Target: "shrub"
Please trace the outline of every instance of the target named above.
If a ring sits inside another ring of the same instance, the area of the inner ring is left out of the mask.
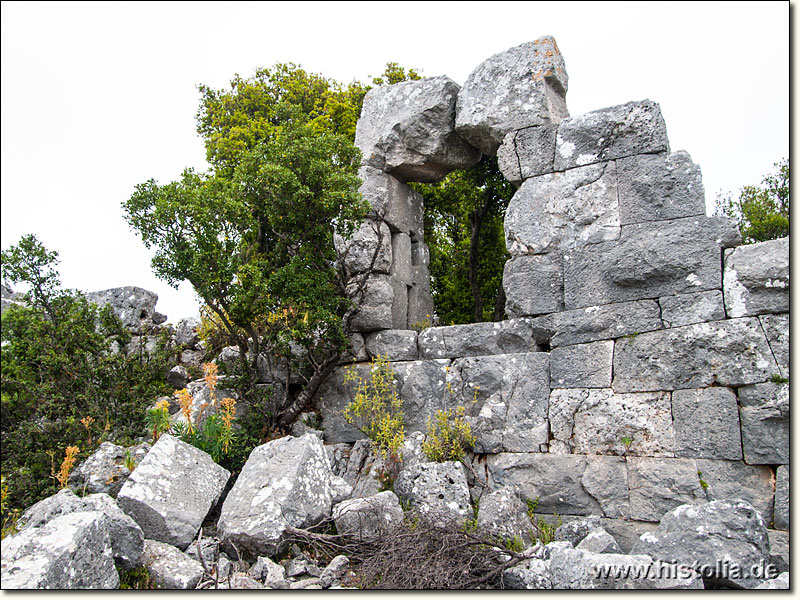
[[[472,449],[476,441],[469,423],[465,417],[465,409],[462,405],[455,409],[439,410],[434,417],[428,419],[426,439],[422,446],[423,453],[429,460],[438,462],[455,461],[461,460],[467,451]]]

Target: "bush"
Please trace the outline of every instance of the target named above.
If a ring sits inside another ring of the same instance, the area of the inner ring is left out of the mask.
[[[461,460],[467,451],[472,449],[476,441],[469,423],[465,417],[465,409],[462,405],[455,409],[439,410],[434,417],[428,419],[426,439],[422,446],[423,453],[429,460],[438,462],[455,461]]]

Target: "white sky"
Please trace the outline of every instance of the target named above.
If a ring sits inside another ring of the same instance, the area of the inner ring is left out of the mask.
[[[423,76],[448,75],[462,85],[471,70],[492,54],[544,35],[554,35],[564,56],[570,79],[567,100],[571,115],[646,97],[661,104],[673,150],[686,149],[703,171],[708,207],[712,207],[718,190],[735,191],[745,184],[757,184],[789,150],[789,2],[700,3],[456,2],[274,3],[270,2],[92,3],[2,2],[2,249],[16,243],[25,233],[35,233],[48,249],[59,251],[63,284],[87,291],[134,284],[159,293],[158,309],[173,321],[196,314],[194,295],[188,284],[175,291],[150,274],[150,254],[123,221],[120,205],[138,184],[152,177],[162,183],[177,179],[184,167],[206,168],[203,145],[194,128],[199,99],[197,83],[223,88],[236,73],[249,77],[256,68],[289,61],[343,82],[380,74],[388,60],[422,69]]]

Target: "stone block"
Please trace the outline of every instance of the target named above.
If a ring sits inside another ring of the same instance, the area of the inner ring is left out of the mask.
[[[348,239],[338,234],[334,234],[334,242],[339,258],[343,263],[346,271],[349,275],[366,272],[388,273],[393,263],[393,250],[392,238],[389,228],[386,223],[366,218]]]
[[[613,161],[529,178],[525,181],[512,198],[506,210],[504,225],[507,249],[514,256],[571,250],[604,241],[619,239],[620,233],[619,208],[615,166]]]
[[[723,280],[724,296],[727,313],[730,318],[769,313],[784,313],[789,311],[789,237],[739,247],[725,252]]]
[[[358,311],[354,316],[351,322],[351,328],[357,333],[366,333],[377,330],[393,328],[394,319],[395,289],[394,285],[396,280],[386,275],[370,275],[364,286],[362,299],[358,290],[360,286],[360,277],[350,283],[347,289],[348,295],[360,305]]]
[[[430,280],[428,266],[425,262],[418,265],[412,266],[412,281],[411,285],[407,290],[408,297],[407,302],[407,323],[404,327],[417,329],[428,325],[435,320],[435,313],[433,301],[430,288]],[[427,247],[423,244],[419,244],[425,251],[423,254],[427,253]]]
[[[770,547],[770,562],[778,572],[785,572],[790,570],[790,556],[789,539],[790,535],[788,531],[781,531],[769,529],[767,531]]]
[[[775,528],[788,531],[790,520],[790,488],[789,484],[790,478],[790,471],[788,465],[780,465],[776,471],[776,480],[773,515]]]
[[[457,98],[455,128],[469,143],[478,148],[485,154],[494,155],[506,134],[510,131],[530,126],[557,123],[568,115],[565,98],[568,85],[568,79],[563,58],[554,39],[548,36],[515,47],[494,55],[476,67],[468,77]]]
[[[389,274],[393,277],[409,285],[413,282],[412,264],[412,244],[410,235],[404,232],[397,232],[391,236],[392,259]]]
[[[726,317],[724,307],[722,293],[719,289],[710,291],[675,295],[663,297],[658,300],[661,310],[664,326],[668,328],[724,319]]]
[[[394,486],[395,492],[399,498],[409,503],[412,509],[442,525],[451,522],[462,522],[473,515],[464,466],[459,462],[451,461],[439,463],[421,463],[402,470],[396,480]]]
[[[615,343],[613,389],[618,392],[705,388],[713,383],[732,387],[767,381],[778,369],[757,318],[743,318],[698,324],[646,333],[619,340]]]
[[[554,172],[554,160],[557,124],[549,125],[533,126],[509,132],[504,138],[497,152],[498,165],[505,178],[517,187],[527,178]]]
[[[409,234],[415,241],[423,241],[423,197],[407,185],[379,169],[367,166],[363,166],[359,169],[358,176],[363,181],[359,191],[370,204],[374,215],[378,218],[385,220],[393,233],[404,232]]]
[[[614,341],[600,341],[586,344],[579,344],[555,348],[550,353],[550,388],[610,388],[612,377],[613,355]]]
[[[707,502],[707,496],[701,484],[696,461],[692,459],[680,458],[659,458],[631,457],[627,460],[627,480],[630,492],[630,517],[635,520],[659,522],[667,512],[683,504],[699,504]]]
[[[789,416],[790,398],[789,383],[767,383],[739,387],[740,416],[744,461],[749,464],[788,464],[790,456],[790,420]]]
[[[527,505],[520,500],[518,491],[513,488],[502,488],[481,496],[477,518],[477,525],[480,530],[509,539],[517,537],[527,543],[530,539],[531,521],[527,513]]]
[[[203,577],[204,571],[201,563],[191,558],[171,545],[153,540],[147,539],[144,544],[143,563],[152,581],[161,589],[194,589]]]
[[[739,422],[738,405],[736,395],[727,387],[710,387],[697,389],[675,390],[672,395],[672,411],[675,435],[675,455],[681,457],[738,460],[742,460],[741,435]]]
[[[744,500],[756,508],[767,525],[773,521],[773,492],[775,488],[775,477],[771,468],[764,466],[753,466],[747,465],[740,461],[733,461],[697,459],[696,463],[700,478],[707,484],[706,493],[709,500],[726,500],[731,501]]]
[[[153,292],[134,286],[127,286],[99,291],[94,291],[86,294],[86,299],[100,307],[108,305],[113,312],[122,322],[125,327],[134,335],[141,335],[156,321],[163,322],[155,311],[158,295]]]
[[[789,314],[771,314],[767,315],[760,315],[758,318],[765,333],[769,344],[780,371],[780,375],[786,378],[789,377],[790,350],[789,337]]]
[[[338,534],[353,535],[363,539],[374,539],[378,536],[385,535],[388,529],[403,522],[404,514],[397,497],[392,491],[383,491],[373,496],[346,500],[334,506],[332,513]]]
[[[505,262],[502,283],[506,297],[505,313],[511,318],[523,316],[534,316],[562,311],[564,307],[563,296],[563,276],[561,255],[556,253],[542,255],[513,257]]]
[[[366,335],[366,349],[372,359],[375,359],[380,356],[390,361],[399,361],[416,360],[419,354],[417,346],[417,332],[413,330],[399,330],[391,329],[371,333]]]
[[[498,322],[487,322],[430,328],[422,331],[419,336],[419,344],[420,356],[425,359],[458,358],[462,357],[529,352],[535,348],[530,323],[523,319],[512,319]]]
[[[421,360],[393,363],[392,368],[396,375],[395,379],[397,391],[403,405],[406,436],[415,431],[426,431],[428,419],[435,415],[436,411],[448,407],[448,401],[445,397],[445,385],[447,369],[450,365],[450,360]]]
[[[665,123],[658,104],[647,100],[600,109],[564,120],[559,125],[556,142],[555,163],[555,171],[562,171],[580,166],[637,155],[668,152],[669,148]]]
[[[546,522],[558,528],[555,535],[555,540],[568,540],[574,547],[594,528],[599,527],[609,532],[618,543],[622,552],[628,553],[642,534],[657,529],[656,523],[599,517],[585,517],[566,515],[558,515],[535,513],[535,520],[542,519]]]

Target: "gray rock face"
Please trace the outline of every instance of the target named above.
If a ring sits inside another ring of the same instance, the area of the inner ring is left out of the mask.
[[[523,319],[513,319],[505,321],[477,323],[462,325],[429,328],[422,331],[419,335],[418,341],[420,357],[424,359],[443,359],[490,355],[528,352],[534,349],[532,331],[528,322]]]
[[[356,145],[363,153],[363,164],[388,171],[402,181],[437,182],[452,170],[469,168],[480,160],[480,151],[470,146],[454,131],[455,105],[460,87],[448,77],[440,76],[373,88],[366,95],[356,130]]]
[[[334,241],[337,252],[345,267],[347,274],[363,273],[370,271],[377,273],[388,273],[392,263],[392,238],[389,228],[386,223],[366,218],[359,228],[347,239],[337,233],[334,237]]]
[[[777,468],[776,475],[776,482],[774,504],[774,526],[776,529],[789,530],[790,516],[790,499],[789,492],[790,488],[789,483],[790,473],[787,465],[782,465]]]
[[[171,545],[153,540],[147,539],[144,546],[144,552],[142,558],[143,563],[153,581],[162,589],[194,589],[200,581],[204,572],[200,562],[191,558]]]
[[[57,493],[38,502],[27,508],[21,515],[16,526],[20,531],[27,528],[36,528],[44,525],[56,518],[62,516],[76,512],[81,512],[87,510],[81,498],[77,496],[69,489],[62,489]]]
[[[705,580],[743,588],[752,588],[761,583],[764,579],[737,576],[731,566],[736,565],[741,573],[750,571],[755,565],[765,564],[769,557],[769,545],[764,521],[751,505],[743,501],[714,501],[702,506],[682,505],[665,514],[657,530],[643,535],[631,552],[638,554],[646,554],[662,561],[675,561],[685,565],[700,565],[698,572]],[[724,562],[728,569],[721,567]]]
[[[374,359],[380,356],[391,361],[397,361],[416,360],[420,357],[417,345],[417,332],[413,330],[383,330],[366,335],[366,349],[370,356]]]
[[[406,501],[422,515],[430,518],[440,524],[453,521],[462,522],[472,514],[469,491],[463,465],[458,462],[445,462],[441,463],[421,463],[403,470],[395,481],[394,488],[398,497]]]
[[[790,356],[789,331],[789,314],[776,314],[774,315],[762,315],[758,317],[760,323],[767,337],[768,342],[779,367],[781,376],[789,378],[789,360]]]
[[[562,256],[556,253],[541,255],[526,255],[513,257],[505,263],[502,281],[506,298],[505,310],[509,317],[534,316],[562,311],[564,307],[563,294],[563,279]]]
[[[676,327],[698,323],[725,319],[725,314],[722,293],[718,290],[702,292],[663,297],[658,299],[661,309],[663,322],[665,327]]]
[[[618,241],[603,242],[574,251],[564,257],[564,284],[565,306],[569,309],[595,305],[719,289],[721,277],[720,249],[738,243],[739,235],[733,221],[725,218],[697,217],[650,224],[636,224],[623,227]]]
[[[619,546],[613,536],[601,528],[589,532],[577,546],[577,549],[598,554],[622,554]]]
[[[506,539],[512,539],[516,537],[526,542],[530,539],[531,522],[527,513],[527,507],[521,500],[517,491],[512,488],[502,488],[485,495],[481,496],[477,518],[478,529],[487,531]]]
[[[477,67],[469,76],[459,94],[456,107],[455,128],[466,140],[486,154],[494,155],[507,132],[525,127],[557,123],[568,115],[565,98],[568,85],[568,78],[563,59],[553,37],[546,36],[494,55]]]
[[[369,497],[346,500],[336,505],[333,509],[333,516],[336,526],[337,533],[356,536],[362,539],[373,539],[386,533],[388,529],[401,523],[404,515],[397,497],[392,491],[385,491]]]
[[[70,488],[76,491],[80,490],[92,493],[106,493],[115,498],[130,474],[125,464],[127,450],[136,465],[140,463],[151,447],[149,443],[145,442],[127,449],[109,442],[103,442],[94,453],[71,472],[68,482]]]
[[[186,548],[192,541],[206,516],[219,498],[230,476],[228,471],[215,463],[208,454],[167,434],[163,434],[129,477],[117,496],[119,505],[142,529],[146,538],[167,543],[182,549]]]
[[[744,460],[749,464],[787,464],[789,460],[789,383],[763,383],[739,388],[740,414]]]
[[[680,459],[638,458],[630,457],[628,461],[628,483],[630,490],[630,514],[633,519],[647,521],[658,522],[666,512],[684,504],[700,504],[706,502],[707,496],[700,482],[697,465],[694,459]]]
[[[649,100],[645,100],[597,110],[564,120],[559,125],[556,142],[555,163],[555,171],[562,171],[576,167],[642,154],[669,152],[669,147],[665,124],[658,104]]]
[[[108,304],[113,312],[119,317],[125,327],[137,335],[145,333],[146,329],[156,321],[164,322],[155,311],[155,306],[158,299],[157,294],[136,286],[129,286],[92,292],[86,294],[87,299],[101,307]]]
[[[504,571],[502,576],[505,589],[553,589],[551,569],[549,560],[545,560],[533,558],[521,562],[521,563]]]
[[[747,465],[740,461],[731,461],[696,459],[696,464],[700,478],[706,483],[705,491],[709,500],[725,500],[729,501],[744,500],[756,508],[766,524],[772,523],[773,518],[773,492],[775,488],[775,477],[771,469],[766,466],[753,466]]]
[[[372,442],[364,438],[355,442],[349,456],[346,468],[342,475],[343,479],[352,487],[351,498],[370,497],[380,492],[379,483],[376,477],[383,463],[379,456],[374,452]]]
[[[729,388],[717,387],[686,390],[676,390],[672,395],[672,411],[675,435],[675,455],[683,457],[735,460],[742,460],[738,405],[736,396]]]
[[[558,526],[554,534],[554,541],[564,541],[568,542],[574,547],[578,545],[591,531],[602,529],[600,518],[594,515],[586,518],[578,518]]]
[[[620,221],[615,164],[611,162],[599,164],[533,177],[525,181],[510,201],[505,215],[504,226],[507,250],[514,256],[570,250],[599,242],[618,239],[620,235]]]
[[[266,557],[258,557],[256,561],[249,571],[250,575],[257,580],[263,582],[265,585],[275,589],[283,589],[288,588],[289,582],[285,580],[285,568]]]
[[[391,329],[394,323],[393,312],[395,301],[395,292],[392,279],[385,275],[370,275],[367,280],[364,289],[363,297],[359,302],[359,309],[351,322],[351,326],[355,332],[366,333],[382,329]],[[357,295],[358,284],[352,282],[348,287],[348,295],[358,301]]]
[[[197,332],[199,321],[195,318],[185,318],[180,320],[179,320],[175,328],[175,340],[176,344],[185,346],[189,348],[195,348],[201,342]]]
[[[3,540],[0,573],[0,584],[4,590],[17,589],[115,589],[119,587],[119,577],[115,567],[106,516],[100,512],[78,512],[57,517],[40,527],[29,527],[18,533]]]
[[[321,440],[312,434],[307,434],[300,438],[286,437],[269,442],[254,449],[224,503],[217,526],[223,547],[227,550],[233,543],[240,550],[256,556],[273,556],[282,549],[287,525],[304,528],[315,524],[330,514],[332,501],[331,470]]]
[[[776,572],[781,573],[790,569],[790,549],[789,547],[790,535],[788,531],[783,531],[768,529],[767,532],[770,545],[770,563],[773,568],[773,574]]]
[[[611,386],[614,342],[610,341],[601,341],[587,344],[583,344],[554,348],[550,353],[550,383],[552,388],[607,388]]]
[[[368,166],[364,166],[359,169],[359,177],[363,182],[359,190],[362,195],[371,205],[376,216],[386,221],[392,231],[409,233],[413,241],[423,241],[423,200],[421,195],[394,177],[378,169]]]
[[[726,308],[729,318],[768,313],[780,313],[789,311],[789,237],[739,247],[726,252],[723,285]]]
[[[693,163],[688,153],[684,151],[678,151],[671,154],[645,154],[617,160],[617,171],[619,195],[620,220],[623,225],[651,221],[657,221],[705,215],[705,199],[700,168]]]
[[[619,341],[615,344],[613,389],[618,392],[676,389],[691,389],[708,386],[713,383],[729,386],[738,386],[767,381],[778,369],[757,318],[743,318],[699,324],[647,333]],[[659,361],[651,360],[658,355]]]
[[[175,365],[167,374],[166,381],[176,389],[182,389],[186,386],[190,379],[188,371],[181,365]]]
[[[554,160],[556,136],[558,128],[556,124],[529,127],[509,132],[505,137],[497,152],[498,165],[505,178],[517,187],[526,179],[554,171]]]

